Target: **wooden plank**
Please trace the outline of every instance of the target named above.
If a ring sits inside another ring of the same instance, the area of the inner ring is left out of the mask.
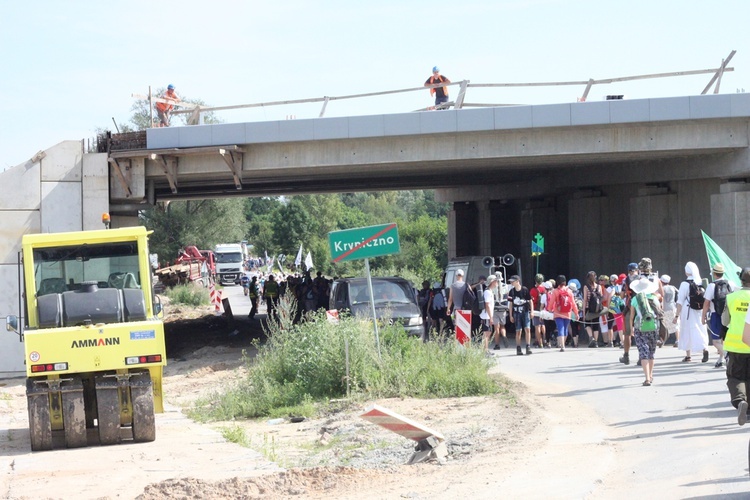
[[[114,167],[113,169],[118,180],[121,184],[128,198],[132,196],[132,192],[117,160],[117,159],[110,157],[107,161]]]
[[[223,149],[219,149],[219,153],[222,157],[232,173],[236,188],[241,191],[242,187],[241,181],[242,163],[242,153],[235,152]]]
[[[146,149],[138,150],[122,151],[112,152],[109,158],[150,158],[151,154],[177,156],[202,155],[210,155],[218,153],[220,149],[223,150],[241,153],[246,151],[238,145],[229,145],[227,146],[214,146],[187,148]]]
[[[440,87],[447,87],[457,85],[461,85],[462,81],[447,83],[385,91],[355,94],[342,96],[333,96],[292,100],[278,101],[238,105],[205,107],[200,111],[218,111],[236,109],[295,104],[312,103],[337,100],[353,99],[358,98],[379,96],[416,91]],[[171,114],[179,114],[188,113],[188,110],[176,110]]]
[[[197,108],[199,105],[193,103],[182,101],[177,101],[173,99],[167,99],[159,97],[149,96],[138,94],[131,94],[131,97],[141,100],[148,100],[151,102],[158,102],[162,103],[171,104],[175,106],[179,106],[191,110]]]
[[[166,176],[173,194],[177,193],[176,164],[176,159],[152,153],[150,156],[150,159],[155,161],[160,164]]]
[[[701,94],[706,94],[710,88],[714,83],[724,72],[728,71],[732,71],[733,69],[725,67],[736,53],[736,50],[732,50],[729,55],[726,59],[722,61],[722,65],[716,70],[714,75],[704,89]]]

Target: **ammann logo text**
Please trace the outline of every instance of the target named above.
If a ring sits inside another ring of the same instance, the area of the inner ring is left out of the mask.
[[[83,340],[74,340],[72,343],[71,348],[75,348],[96,347],[103,346],[120,345],[120,339],[115,337],[112,338],[87,339]]]
[[[371,241],[363,245],[361,244],[367,239],[363,238],[360,242],[353,242],[345,243],[338,241],[334,243],[334,248],[337,252],[341,252],[355,248],[360,246],[369,248],[388,245],[392,245],[396,242],[394,238],[390,236],[373,239],[372,241]]]

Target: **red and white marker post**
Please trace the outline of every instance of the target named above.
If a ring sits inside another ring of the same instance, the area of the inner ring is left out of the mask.
[[[471,310],[455,310],[455,332],[457,341],[462,345],[470,342],[471,334],[471,327],[472,315]]]

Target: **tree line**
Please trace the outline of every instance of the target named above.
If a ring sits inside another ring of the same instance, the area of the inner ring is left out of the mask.
[[[399,275],[411,280],[418,285],[424,278],[434,282],[440,278],[447,262],[447,212],[450,204],[435,202],[433,190],[300,195],[290,197],[256,197],[167,202],[141,212],[140,217],[146,227],[154,231],[150,238],[151,251],[159,254],[160,262],[173,261],[181,247],[194,244],[201,249],[211,249],[218,243],[234,243],[247,240],[253,255],[261,257],[285,255],[286,271],[294,261],[300,246],[312,256],[315,271],[320,271],[329,276],[355,276],[363,274],[363,261],[352,261],[335,264],[331,261],[328,233],[332,231],[396,222],[399,230],[401,253],[369,259],[373,275]]]

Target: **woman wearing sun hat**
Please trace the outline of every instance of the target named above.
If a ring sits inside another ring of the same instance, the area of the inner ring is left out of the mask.
[[[651,386],[653,379],[654,355],[657,347],[658,333],[658,317],[662,314],[655,294],[659,285],[645,277],[641,278],[631,283],[630,287],[633,293],[630,305],[630,313],[629,318],[641,364],[645,377],[644,386]]]

